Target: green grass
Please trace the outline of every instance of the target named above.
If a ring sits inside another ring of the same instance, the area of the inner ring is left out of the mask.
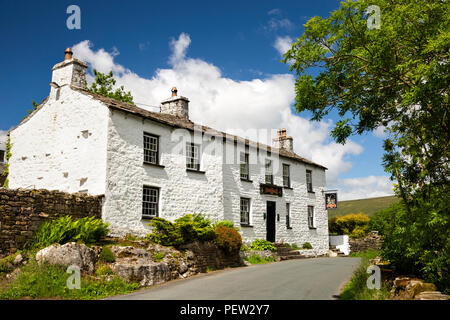
[[[359,213],[361,212],[366,214],[370,217],[376,212],[386,209],[394,203],[398,202],[400,200],[395,196],[388,196],[382,197],[355,200],[341,201],[338,202],[338,209],[332,209],[328,210],[328,217],[331,218],[335,216],[340,216],[345,215],[351,213]]]
[[[384,300],[389,299],[389,292],[390,288],[382,281],[380,290],[374,289],[369,289],[367,286],[367,280],[370,275],[366,272],[369,265],[370,265],[369,260],[374,258],[380,255],[380,251],[376,250],[367,250],[367,251],[355,253],[351,253],[350,256],[355,257],[361,257],[361,264],[359,268],[355,271],[350,281],[346,285],[343,290],[340,296],[340,300]]]
[[[246,257],[243,259],[253,264],[262,264],[274,262],[276,260],[272,257],[274,256],[265,257],[262,257],[258,255],[255,254],[248,257]]]
[[[99,299],[115,295],[128,293],[137,290],[140,286],[136,283],[128,283],[118,276],[103,277],[85,276],[81,277],[80,289],[69,289],[67,286],[67,280],[70,274],[66,273],[66,268],[57,265],[39,264],[34,260],[30,260],[28,264],[22,267],[18,276],[15,280],[0,287],[0,299],[19,299],[23,298],[42,299],[79,299],[84,300]]]

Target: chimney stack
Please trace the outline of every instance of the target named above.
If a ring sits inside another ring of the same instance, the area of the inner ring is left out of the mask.
[[[73,53],[70,47],[65,50],[64,61],[57,64],[52,68],[52,83],[56,84],[58,88],[68,85],[72,85],[77,87],[84,88],[86,81],[86,74],[87,64],[77,59],[73,58]],[[51,90],[54,90],[53,85]]]
[[[272,142],[273,147],[286,150],[292,152],[293,152],[293,139],[291,136],[287,136],[287,132],[285,128],[278,130],[278,137],[273,139]]]
[[[172,96],[169,98],[161,102],[161,112],[164,113],[173,115],[184,119],[189,120],[189,100],[185,97],[176,95],[178,91],[176,87],[173,87],[171,90]]]

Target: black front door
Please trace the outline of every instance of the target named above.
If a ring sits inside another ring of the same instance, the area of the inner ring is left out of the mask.
[[[267,201],[267,207],[266,234],[266,240],[271,242],[275,242],[276,219],[276,203],[272,201]]]

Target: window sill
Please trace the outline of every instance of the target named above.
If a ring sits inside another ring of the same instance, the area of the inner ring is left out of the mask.
[[[308,191],[309,194],[315,194],[315,192],[313,191]]]
[[[249,179],[240,178],[241,181],[249,182],[252,183],[253,181]]]
[[[293,228],[291,227],[285,227],[289,230]]]
[[[159,218],[156,216],[152,217],[142,217],[141,221],[150,221],[154,219],[155,218]]]
[[[203,174],[207,173],[205,171],[201,171],[199,170],[186,168],[187,173],[188,172],[191,172]]]
[[[253,228],[253,225],[247,224],[240,224],[241,227],[248,227]]]
[[[292,187],[284,186],[283,187],[284,189],[293,190],[293,188]]]
[[[165,168],[165,166],[158,164],[151,163],[147,162],[144,162],[144,165],[147,165],[160,168]]]
[[[316,227],[309,227],[310,230],[316,230],[318,228]]]

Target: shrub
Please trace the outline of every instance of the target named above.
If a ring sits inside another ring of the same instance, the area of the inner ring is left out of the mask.
[[[200,215],[188,214],[180,218],[176,219],[174,223],[161,218],[153,218],[149,225],[153,227],[152,233],[147,235],[147,239],[155,243],[167,246],[178,246],[197,241],[210,241],[215,239],[216,235],[212,226],[212,221]]]
[[[101,219],[97,219],[93,217],[87,217],[73,221],[71,216],[64,216],[55,220],[46,222],[41,226],[35,237],[32,247],[37,248],[45,247],[55,243],[63,244],[72,241],[90,244],[97,242],[108,234],[108,224],[103,222]]]
[[[448,204],[440,194],[436,194],[431,190],[430,200],[426,201],[418,199],[410,205],[410,213],[408,213],[403,202],[396,203],[389,208],[377,214],[376,223],[377,227],[383,236],[382,253],[383,258],[390,260],[391,264],[398,273],[412,274],[436,285],[438,289],[446,294],[450,293],[450,216],[448,212]]]
[[[98,266],[96,270],[96,275],[100,276],[109,275],[114,275],[114,273],[110,267],[106,265],[102,264]]]
[[[362,213],[356,214],[350,214],[343,216],[338,216],[334,217],[329,220],[329,232],[332,234],[348,234],[350,237],[355,238],[364,237],[369,229],[369,225],[370,219],[367,215]]]
[[[221,226],[232,228],[234,228],[234,223],[232,221],[226,220],[222,220],[224,221],[218,221],[214,226],[214,227]]]
[[[299,250],[300,249],[296,243],[292,243],[294,244],[291,244],[291,249],[294,250]]]
[[[153,255],[153,260],[157,262],[159,262],[163,260],[166,255],[166,253],[164,252],[155,252]]]
[[[215,242],[219,248],[223,249],[226,253],[234,253],[238,251],[242,246],[242,238],[240,234],[234,227],[230,227],[222,225],[216,225],[214,230],[216,234]]]
[[[302,245],[302,249],[313,249],[312,245],[308,242],[306,242]]]
[[[155,243],[160,244],[166,246],[171,246],[171,245],[175,246],[182,245],[183,241],[180,233],[178,233],[173,222],[157,217],[152,219],[149,225],[153,227],[152,233],[147,235],[147,239]]]
[[[111,263],[115,262],[115,256],[111,249],[107,247],[103,247],[99,255],[99,257],[101,261]]]
[[[188,243],[196,241],[209,241],[214,240],[216,235],[213,228],[211,220],[204,217],[200,215],[187,214],[175,220],[175,226],[179,229],[184,242],[184,243]]]
[[[276,247],[270,242],[262,239],[255,239],[252,243],[250,247],[251,249],[256,250],[263,250],[276,251]]]
[[[242,244],[241,249],[240,247],[240,251],[244,251],[242,252],[249,251],[250,250],[246,244]]]

